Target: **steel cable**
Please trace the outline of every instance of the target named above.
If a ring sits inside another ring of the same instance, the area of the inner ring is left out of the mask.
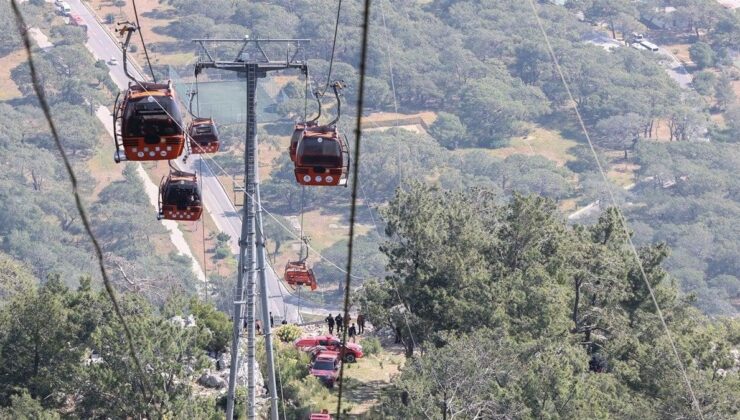
[[[93,232],[79,193],[77,178],[65,151],[52,118],[50,107],[46,98],[33,60],[30,42],[27,32],[23,29],[26,25],[16,0],[11,0],[11,5],[16,18],[17,27],[20,33],[27,54],[30,74],[34,90],[48,124],[56,146],[61,156],[71,184],[76,207],[84,227],[85,231],[93,246],[106,292],[113,306],[116,315],[124,329],[127,345],[141,379],[142,387],[142,393],[145,399],[151,403],[153,399],[153,392],[134,346],[133,334],[121,310],[105,266],[102,249],[96,237]],[[160,407],[154,405],[155,410],[163,417]]]
[[[367,51],[370,13],[370,0],[364,0],[361,52],[359,75],[359,80],[354,148],[353,152],[354,156],[353,179],[351,198],[350,221],[349,235],[347,251],[347,264],[344,295],[344,314],[343,319],[347,320],[349,316],[351,279],[353,256],[354,235],[356,219],[357,197],[359,182],[358,175],[359,173],[361,137],[362,131],[362,112],[364,104],[364,89],[367,64]],[[336,415],[339,420],[341,417],[341,409],[344,384],[343,377],[346,364],[342,363],[340,368],[338,398]],[[342,348],[346,347],[347,339],[348,322],[343,327],[342,344]]]
[[[611,185],[601,163],[588,130],[577,106],[571,90],[548,36],[533,0],[528,0],[538,26],[542,34],[550,56],[562,82],[575,112],[580,126],[585,136],[607,190],[611,202],[616,211],[627,239],[626,240],[633,254],[643,280],[648,291],[677,362],[692,401],[692,405],[701,419],[704,418],[702,410],[694,391],[690,380],[671,333],[644,268],[637,249],[632,240],[624,214],[618,204]]]

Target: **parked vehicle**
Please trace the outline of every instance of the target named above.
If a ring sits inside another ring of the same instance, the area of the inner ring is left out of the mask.
[[[324,409],[321,413],[312,413],[310,416],[309,420],[332,420],[332,418],[328,411],[329,410]]]
[[[71,12],[71,8],[69,4],[65,2],[62,2],[59,6],[61,13],[65,16],[70,16]]]
[[[651,51],[656,52],[659,50],[659,47],[656,45],[650,42],[643,39],[639,43],[646,48]]]
[[[323,383],[329,387],[332,388],[338,380],[341,361],[337,354],[321,354],[309,366],[309,373],[319,379]]]
[[[319,336],[302,337],[294,342],[295,347],[305,351],[307,351],[318,346],[324,347],[326,350],[339,353],[341,351],[345,362],[351,363],[364,356],[361,346],[355,343],[347,343],[346,348],[342,349],[341,341],[336,337],[329,335]]]

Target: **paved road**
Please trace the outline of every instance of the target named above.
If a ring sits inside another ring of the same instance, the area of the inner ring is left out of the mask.
[[[88,26],[88,39],[87,46],[96,59],[109,60],[115,57],[120,64],[109,66],[112,79],[122,90],[126,88],[129,80],[124,73],[122,65],[122,54],[118,44],[100,24],[94,15],[78,0],[67,0],[73,12],[81,17]],[[203,192],[206,208],[213,218],[218,228],[231,236],[230,244],[233,252],[238,253],[238,240],[241,229],[240,215],[231,203],[227,194],[217,179],[207,166],[203,164]],[[289,322],[300,322],[299,310],[305,313],[323,313],[331,309],[318,307],[310,302],[299,299],[291,294],[279,279],[273,268],[268,265],[267,275],[269,303],[270,310],[276,318],[287,317]],[[185,165],[179,162],[182,167],[189,170],[197,169],[199,162],[199,157],[190,158],[189,164]],[[129,71],[135,78],[144,79],[136,66],[129,66]]]
[[[678,83],[681,88],[690,90],[693,77],[686,69],[679,59],[664,47],[659,47],[658,53],[668,58],[668,61],[666,71],[670,77]]]

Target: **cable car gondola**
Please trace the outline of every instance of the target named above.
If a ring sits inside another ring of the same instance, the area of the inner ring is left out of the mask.
[[[297,143],[294,163],[295,163],[294,173],[297,181],[300,185],[317,186],[346,186],[350,164],[349,149],[345,138],[338,131],[336,124],[341,114],[341,103],[338,90],[343,87],[342,82],[335,82],[333,86],[338,110],[336,118],[327,125],[313,127],[303,130]]]
[[[312,291],[318,287],[315,276],[312,269],[308,268],[304,259],[299,261],[293,261],[286,264],[284,275],[285,281],[292,286],[298,286],[302,285],[309,286]]]
[[[301,249],[298,261],[290,261],[285,265],[284,278],[287,283],[293,287],[303,285],[309,286],[312,291],[318,287],[316,279],[312,269],[308,268],[306,261],[308,257],[308,240],[306,237],[302,237],[303,244],[301,245]],[[304,258],[303,256],[303,252],[304,246],[306,250]]]
[[[190,123],[188,127],[188,135],[190,139],[190,148],[192,154],[215,153],[218,151],[220,146],[218,130],[213,118],[199,118],[195,117]]]
[[[192,173],[172,170],[166,179],[163,177],[160,187],[159,200],[159,208],[158,219],[185,221],[197,221],[201,216],[203,208],[200,191],[196,175]]]
[[[117,96],[113,114],[115,150],[114,159],[117,163],[126,160],[136,161],[169,160],[176,159],[184,150],[184,137],[182,117],[171,81],[163,83],[140,82],[128,73],[126,52],[131,35],[136,28],[130,24],[121,29],[121,33],[128,32],[123,47],[123,62],[124,72],[132,80],[120,101],[121,93]]]

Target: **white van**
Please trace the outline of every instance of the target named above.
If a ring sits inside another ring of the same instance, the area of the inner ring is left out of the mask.
[[[656,45],[652,43],[645,40],[641,40],[639,43],[646,48],[651,51],[656,52],[659,50],[659,47]]]
[[[62,13],[65,16],[69,16],[71,13],[71,8],[69,4],[65,2],[62,2],[60,6]]]

